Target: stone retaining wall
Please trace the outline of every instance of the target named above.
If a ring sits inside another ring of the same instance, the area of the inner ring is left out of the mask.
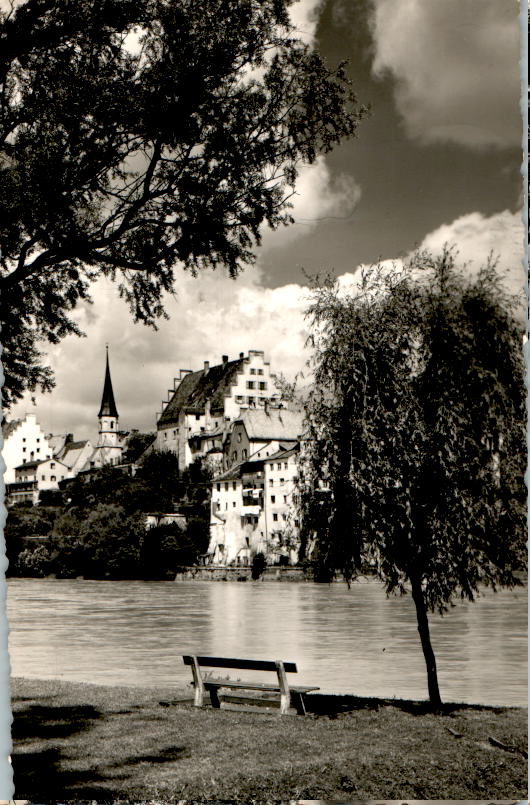
[[[191,567],[183,569],[176,574],[175,581],[189,580],[191,579],[200,580],[223,581],[252,581],[251,572],[251,567],[225,567],[212,565],[214,566]],[[301,568],[295,567],[266,567],[258,581],[283,581],[296,582],[313,581],[312,577]]]

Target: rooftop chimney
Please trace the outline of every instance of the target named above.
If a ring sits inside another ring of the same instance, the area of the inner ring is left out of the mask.
[[[239,354],[239,358],[242,359],[244,358],[244,352],[240,352]]]
[[[222,363],[224,364],[228,362],[228,355],[223,355],[222,358]]]
[[[204,361],[204,372],[206,373],[209,369],[209,361]]]

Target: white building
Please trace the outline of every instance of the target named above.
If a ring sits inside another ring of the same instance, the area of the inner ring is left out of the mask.
[[[202,370],[194,371],[181,369],[179,378],[174,380],[174,388],[168,392],[169,400],[165,402],[157,423],[157,435],[155,450],[170,450],[178,455],[180,469],[187,467],[196,456],[215,452],[219,458],[229,424],[247,409],[262,409],[270,402],[279,400],[279,394],[275,386],[269,363],[264,360],[264,351],[250,350],[247,356],[241,353],[238,359],[230,361],[226,355],[222,357],[222,363],[211,367],[206,361]]]
[[[299,525],[296,509],[298,470],[297,458],[299,450],[298,443],[288,448],[281,447],[267,456],[256,455],[232,467],[214,479],[212,486],[210,537],[208,552],[208,561],[213,564],[230,565],[249,565],[254,555],[260,552],[264,554],[269,564],[296,564],[299,542]]]
[[[15,469],[15,481],[6,486],[7,499],[10,504],[26,501],[30,501],[34,504],[38,503],[40,491],[59,489],[59,482],[67,478],[69,471],[68,467],[56,458],[52,457],[43,460],[24,463]]]
[[[41,460],[52,457],[53,452],[46,435],[38,423],[35,414],[26,414],[24,418],[5,423],[2,427],[4,442],[2,450],[2,456],[6,466],[3,480],[6,484],[15,482],[15,468],[23,464]]]

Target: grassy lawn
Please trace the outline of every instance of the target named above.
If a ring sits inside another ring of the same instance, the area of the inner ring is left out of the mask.
[[[313,695],[307,717],[283,716],[274,711],[253,712],[194,708],[190,703],[191,690],[109,687],[51,681],[12,679],[14,765],[16,798],[69,799],[334,799],[343,801],[357,799],[525,799],[527,790],[526,734],[528,713],[523,709],[450,706],[444,715],[429,714],[421,703]],[[515,750],[511,751],[490,744],[489,737]]]

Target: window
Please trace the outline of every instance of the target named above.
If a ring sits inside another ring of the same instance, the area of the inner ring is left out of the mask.
[[[242,435],[241,432],[238,432],[237,437],[237,442],[240,443],[241,443],[242,439]]]
[[[216,486],[217,491],[220,491],[221,489],[221,484],[219,483],[217,483]]]
[[[251,406],[255,406],[255,398],[253,397],[248,397],[248,405]]]
[[[53,469],[55,468],[55,462],[51,462],[50,464],[50,468]]]
[[[286,521],[287,519],[287,515],[288,514],[284,513],[282,515],[283,520]]]
[[[114,427],[114,423],[115,422],[111,421],[110,426],[111,429],[115,428]]]
[[[167,439],[167,431],[164,431],[164,439]]]
[[[273,513],[273,521],[278,521],[278,515],[277,513]]]
[[[234,501],[232,505],[234,506],[232,507],[236,507],[236,502]]]
[[[266,382],[259,382],[259,389],[262,390],[266,390],[267,386]]]
[[[24,443],[26,442],[26,438],[24,436],[22,439],[23,444]]]
[[[273,487],[274,483],[273,485],[273,481],[272,477],[269,481],[269,486],[272,487]]]
[[[23,453],[27,452],[26,451],[26,447],[23,447],[22,450]]]
[[[46,480],[46,476],[44,475],[42,475],[41,478],[41,480],[45,481]]]
[[[284,478],[280,478],[280,484],[283,484],[285,480]]]
[[[297,519],[295,519],[294,522],[295,527],[299,528],[300,521]]]
[[[240,395],[237,395],[236,398],[235,397],[237,403],[243,403],[244,401],[244,397]]]
[[[288,464],[286,461],[284,464],[284,469],[287,470],[288,468]]]
[[[237,451],[233,451],[232,456],[232,461],[235,463],[237,459]]]
[[[277,470],[280,471],[281,471],[282,467],[281,463],[278,463],[277,466]]]
[[[256,373],[256,369],[255,368],[251,368],[250,370],[250,374],[253,375],[257,374]]]
[[[41,443],[40,442],[40,438],[37,438],[36,441],[37,444]]]
[[[248,454],[247,449],[243,449],[242,452],[242,458],[245,459],[247,458]]]
[[[56,481],[56,477],[57,476],[53,475],[50,477],[50,481],[54,481],[52,482]]]
[[[275,499],[275,495],[271,495],[271,503],[275,503],[276,497]]]
[[[225,482],[224,487],[225,491],[228,491],[229,484],[227,483],[229,482]]]
[[[232,487],[234,491],[236,490],[237,486],[236,482],[235,481],[232,483]]]
[[[284,502],[285,503],[289,502],[287,500],[287,495],[285,495],[283,496]]]
[[[257,374],[259,375],[263,375],[263,368],[262,370],[261,368],[257,370]]]
[[[173,432],[173,436],[176,437],[177,435],[177,430],[174,430]]]
[[[195,416],[195,420],[197,421],[200,420],[201,415],[200,414],[196,414]]]
[[[36,452],[39,453],[40,452],[40,448],[36,448]]]
[[[246,388],[249,389],[254,389],[255,387],[255,382],[253,381],[247,381],[246,384]]]

